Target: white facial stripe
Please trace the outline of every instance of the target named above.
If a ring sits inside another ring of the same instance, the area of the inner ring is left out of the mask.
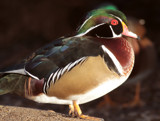
[[[118,35],[114,33],[116,32],[114,32],[112,26],[109,26],[112,32],[113,36],[113,38],[120,37],[122,37],[122,34]],[[118,17],[112,14],[108,14],[112,16],[113,16],[119,20],[121,22],[123,21]]]
[[[89,18],[85,20],[85,21],[81,26],[79,29],[80,30],[88,21],[89,20],[94,16],[90,16]]]
[[[104,24],[105,24],[107,23],[102,23],[100,24],[99,24],[88,29],[88,30],[83,33],[77,35],[74,37],[80,37],[86,34],[95,28]]]
[[[107,53],[110,57],[115,65],[118,71],[121,75],[125,75],[123,73],[123,69],[121,65],[117,59],[110,50],[105,47],[105,45],[102,45],[101,47],[105,53]]]
[[[81,33],[75,36],[75,37],[79,37],[83,36],[95,28],[101,25],[105,24],[107,23],[103,23],[99,24],[88,29],[88,30],[83,33]],[[113,37],[101,37],[97,36],[97,37],[102,38],[112,38],[121,37],[122,35],[123,34],[117,35],[116,35],[111,26],[110,28],[113,34]],[[82,25],[79,30],[89,21],[87,20],[89,20],[94,16],[91,16],[86,20],[85,21]],[[122,22],[122,20],[118,17],[112,14],[108,14],[112,16],[113,16],[118,19],[118,20]]]
[[[122,22],[122,20],[118,17],[112,14],[108,14],[112,16],[113,16],[118,19],[118,20]]]

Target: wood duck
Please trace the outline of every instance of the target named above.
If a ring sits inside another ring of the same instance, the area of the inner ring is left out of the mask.
[[[133,48],[135,55],[135,62],[133,70],[130,76],[126,82],[123,86],[127,86],[127,87],[131,86],[136,85],[135,94],[133,99],[131,102],[123,104],[123,105],[121,104],[122,107],[131,107],[138,106],[144,104],[144,103],[140,98],[140,85],[143,80],[147,80],[148,77],[154,72],[156,65],[157,61],[157,57],[156,52],[154,45],[150,39],[146,37],[146,29],[144,26],[145,21],[142,19],[138,20],[138,19],[132,17],[128,17],[128,28],[132,31],[140,36],[141,40],[139,41],[133,41],[132,38],[127,38],[127,39],[131,44]],[[114,106],[119,105],[111,99],[109,95],[105,95],[107,96],[104,96],[104,100],[98,104],[98,107],[101,107],[105,105],[106,104],[110,104],[108,105]]]
[[[78,30],[76,35],[71,37],[64,38],[60,38],[45,46],[33,53],[29,57],[25,59],[20,63],[8,69],[1,70],[0,83],[0,94],[13,93],[20,95],[37,102],[43,103],[64,104],[69,105],[69,114],[76,117],[87,119],[92,117],[83,115],[81,110],[78,104],[83,104],[89,102],[98,98],[108,93],[119,86],[126,81],[132,70],[134,63],[134,54],[133,49],[130,43],[122,36],[126,36],[138,39],[138,36],[128,30],[126,17],[123,13],[117,10],[104,9],[100,8],[90,12],[83,23]]]

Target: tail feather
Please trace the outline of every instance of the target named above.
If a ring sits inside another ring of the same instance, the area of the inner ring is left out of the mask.
[[[25,97],[38,95],[42,93],[43,93],[43,89],[44,79],[38,80],[32,78],[28,76],[19,74],[12,73],[10,74],[6,73],[4,74],[0,74],[0,95],[2,95],[8,93],[14,93]]]
[[[0,95],[6,94],[7,93],[11,93],[15,91],[16,89],[18,93],[19,90],[21,94],[23,88],[24,91],[25,80],[27,77],[23,75],[17,74],[0,74]]]

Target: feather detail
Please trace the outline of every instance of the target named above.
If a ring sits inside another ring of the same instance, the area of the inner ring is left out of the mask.
[[[26,73],[33,78],[39,80],[39,78],[38,77],[33,75],[29,72],[25,70]]]
[[[45,94],[47,94],[47,90],[50,86],[51,80],[54,84],[55,83],[61,78],[62,75],[63,77],[64,73],[68,72],[77,65],[84,62],[87,58],[88,57],[83,57],[79,59],[74,62],[72,62],[68,64],[63,68],[59,69],[54,73],[51,73],[51,74],[48,79],[44,84],[43,90]]]
[[[3,72],[0,72],[1,73],[14,73],[17,74],[15,73],[19,74],[26,75],[25,70],[23,69],[20,69],[16,70],[11,70]]]

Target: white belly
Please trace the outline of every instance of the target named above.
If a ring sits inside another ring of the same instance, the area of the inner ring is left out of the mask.
[[[78,103],[81,104],[86,103],[90,101],[94,100],[105,95],[121,85],[123,83],[126,81],[127,77],[120,77],[122,78],[118,79],[107,81],[104,83],[100,85],[96,88],[86,93],[81,95],[76,95],[68,97],[72,100],[74,100],[78,99]]]

